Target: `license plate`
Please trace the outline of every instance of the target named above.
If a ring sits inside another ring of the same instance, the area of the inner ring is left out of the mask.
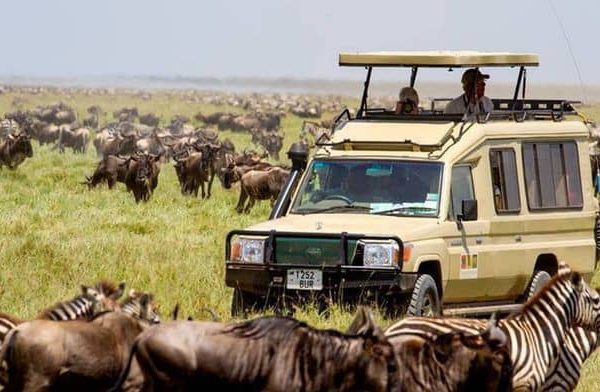
[[[286,288],[290,289],[305,290],[322,290],[323,286],[322,281],[322,270],[302,269],[291,269],[287,271]]]

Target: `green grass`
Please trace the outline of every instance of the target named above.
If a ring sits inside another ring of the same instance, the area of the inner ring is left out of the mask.
[[[26,160],[16,171],[0,170],[0,259],[3,265],[0,277],[0,311],[26,318],[34,317],[39,311],[55,302],[78,294],[79,284],[90,284],[102,278],[127,281],[127,287],[154,292],[165,318],[177,302],[181,305],[181,316],[207,320],[210,316],[203,308],[213,309],[222,320],[229,320],[232,290],[224,285],[224,237],[229,230],[243,227],[267,219],[269,212],[268,202],[258,203],[249,215],[238,215],[234,210],[238,194],[237,189],[225,190],[215,181],[212,199],[204,200],[181,196],[172,163],[162,165],[158,188],[149,202],[136,205],[121,183],[112,192],[104,187],[91,191],[81,183],[93,170],[97,161],[92,147],[86,155],[74,155],[69,151],[63,155],[34,143],[34,158]],[[176,113],[192,117],[196,112],[241,111],[231,107],[194,104],[164,93],[154,93],[148,101],[129,95],[101,96],[76,95],[60,96],[52,94],[24,95],[25,107],[62,101],[76,108],[81,118],[86,115],[85,108],[97,103],[108,113],[124,106],[137,106],[141,113],[153,112],[161,116],[164,124]],[[327,316],[319,315],[313,307],[298,312],[297,317],[319,327],[347,328],[353,315],[335,307]],[[600,368],[600,357],[594,356],[585,365],[579,391],[596,391],[600,386],[596,375]],[[284,146],[282,150],[282,160],[290,144],[298,139],[302,119],[288,114],[283,121]],[[250,147],[250,135],[221,131],[221,138],[230,137],[239,149]],[[13,109],[11,103],[15,94],[0,95],[0,114]],[[600,107],[591,107],[584,110],[593,119],[600,119]],[[384,326],[391,322],[376,315]],[[326,113],[324,119],[334,114]]]

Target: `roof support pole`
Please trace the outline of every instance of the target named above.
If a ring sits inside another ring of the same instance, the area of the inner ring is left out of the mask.
[[[521,65],[519,72],[517,83],[514,93],[513,97],[513,101],[511,105],[511,110],[515,110],[515,107],[518,96],[519,91],[521,87],[521,82],[523,81],[525,72],[525,67]],[[524,88],[523,90],[523,99],[524,97]]]
[[[364,83],[364,88],[360,107],[357,113],[357,118],[362,118],[364,113],[367,109],[367,104],[368,92],[371,76],[372,71],[372,67],[368,65],[367,70],[367,75],[366,79]]]
[[[417,66],[413,66],[412,69],[411,73],[410,86],[412,88],[414,88],[415,83],[417,74],[418,68]]]

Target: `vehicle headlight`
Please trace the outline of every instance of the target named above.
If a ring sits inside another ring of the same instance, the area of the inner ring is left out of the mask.
[[[262,237],[257,238],[257,237],[248,238],[244,237],[239,237],[231,241],[231,261],[237,262],[254,263],[264,263],[264,251],[266,238]]]
[[[363,245],[363,266],[390,266],[398,265],[399,257],[399,245],[394,241],[362,241]]]

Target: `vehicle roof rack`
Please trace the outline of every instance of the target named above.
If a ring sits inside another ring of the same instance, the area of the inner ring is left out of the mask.
[[[393,51],[389,52],[343,52],[339,53],[339,66],[387,67],[436,67],[451,68],[474,67],[508,67],[523,66],[530,67],[539,65],[539,58],[537,54],[529,53],[491,52],[463,51],[420,51],[398,52]]]

